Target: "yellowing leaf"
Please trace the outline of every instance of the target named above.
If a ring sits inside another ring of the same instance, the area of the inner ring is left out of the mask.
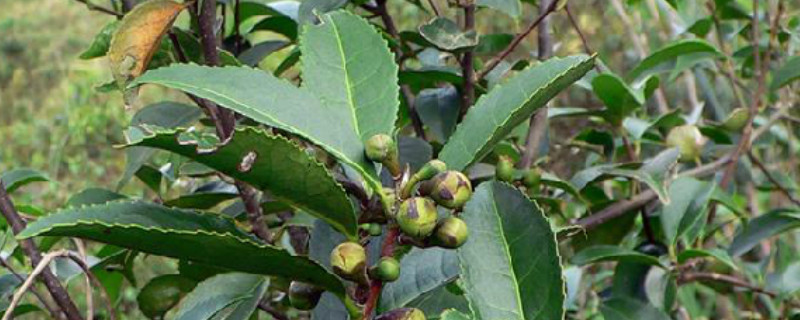
[[[150,0],[137,6],[123,18],[119,27],[112,37],[108,54],[113,76],[119,87],[124,90],[128,82],[143,73],[154,54],[157,50],[163,36],[171,26],[177,16],[187,5],[168,0]]]

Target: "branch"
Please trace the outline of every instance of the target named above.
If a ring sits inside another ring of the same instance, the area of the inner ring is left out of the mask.
[[[111,15],[120,18],[124,16],[124,14],[120,13],[117,12],[111,9],[100,6],[90,2],[91,1],[85,0],[75,0],[86,5],[89,10],[96,11]]]
[[[753,163],[762,171],[767,179],[782,193],[793,203],[798,206],[800,206],[800,201],[788,190],[772,175],[761,161],[754,155],[752,151],[749,151],[747,155],[751,161]]]
[[[42,278],[45,285],[53,298],[65,314],[69,320],[78,320],[82,318],[76,306],[64,288],[50,270],[44,270],[42,273]],[[4,183],[0,180],[0,210],[13,231],[14,235],[18,234],[27,226],[19,215],[6,190]],[[21,239],[19,243],[26,255],[30,258],[32,265],[39,265],[42,259],[41,254],[35,244],[31,239]],[[5,314],[11,314],[9,311]]]
[[[552,1],[544,12],[543,12],[530,24],[520,33],[515,36],[507,47],[497,55],[489,60],[481,71],[477,73],[475,80],[478,81],[485,77],[490,72],[504,59],[518,46],[525,37],[529,34],[550,14],[556,10],[559,0]]]
[[[473,78],[474,72],[474,49],[469,47],[462,55],[460,63],[462,70],[462,78],[464,79],[461,108],[459,114],[459,121],[464,117],[468,109],[474,104],[475,96],[475,89],[474,85],[475,79]],[[464,10],[464,30],[466,33],[475,29],[475,4],[473,0],[464,0],[463,8]]]
[[[59,319],[63,318],[61,313],[59,309],[54,306],[48,301],[44,297],[41,292],[34,287],[33,286],[30,290],[48,311],[54,319]],[[0,257],[0,266],[6,269],[22,283],[25,281],[25,278],[13,269],[11,266],[4,258]]]
[[[206,65],[213,66],[220,66],[220,60],[217,47],[218,43],[217,36],[214,29],[216,22],[216,0],[203,0],[198,17],[198,26],[200,33],[200,38]],[[208,102],[204,105],[209,111],[210,116],[215,123],[217,131],[221,141],[225,140],[232,134],[235,124],[235,120],[233,112],[224,108],[220,108],[214,103]]]
[[[749,283],[744,280],[728,275],[715,273],[697,272],[691,272],[689,273],[681,274],[679,278],[679,284],[683,284],[703,280],[721,282],[735,286],[749,289],[754,292],[765,294],[773,298],[777,296],[777,294],[773,292],[756,286]]]
[[[369,296],[365,305],[362,320],[366,320],[370,318],[377,304],[378,298],[380,297],[383,286],[383,282],[374,278],[371,282]],[[394,254],[394,249],[397,237],[399,236],[399,230],[397,226],[393,226],[388,228],[387,234],[382,245],[381,256],[384,257],[392,257]]]

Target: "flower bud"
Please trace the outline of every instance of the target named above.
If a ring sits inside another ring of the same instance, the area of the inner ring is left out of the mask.
[[[527,189],[529,195],[533,195],[538,193],[541,180],[541,169],[538,167],[534,167],[527,170],[523,173],[523,184]]]
[[[400,308],[402,309],[397,309],[386,312],[375,318],[375,320],[426,320],[426,317],[422,311],[418,309],[414,308]]]
[[[472,188],[469,180],[463,173],[456,171],[446,171],[433,178],[433,187],[430,193],[430,195],[438,204],[451,209],[460,208],[468,201],[472,194]]]
[[[358,281],[362,280],[367,261],[365,249],[359,244],[355,242],[344,242],[335,247],[331,253],[331,263],[334,273],[347,280]]]
[[[389,135],[383,134],[375,134],[367,140],[365,145],[367,158],[376,162],[381,162],[393,156],[397,151],[397,147],[393,139]]]
[[[745,108],[737,108],[733,110],[725,120],[721,126],[726,130],[735,132],[742,130],[746,124],[749,116],[749,111]]]
[[[376,223],[370,223],[367,229],[369,235],[372,236],[380,236],[382,233],[382,227],[380,224]]]
[[[319,301],[323,291],[319,288],[310,284],[298,281],[292,281],[289,288],[289,294],[288,294],[291,305],[295,308],[301,310],[310,310],[314,308]]]
[[[372,278],[380,280],[384,282],[392,282],[398,279],[400,275],[400,264],[395,258],[391,257],[382,257],[376,265],[370,268],[370,275]]]
[[[668,146],[672,148],[678,147],[680,154],[680,161],[692,161],[700,156],[705,140],[697,127],[693,125],[683,125],[671,129],[666,140]]]
[[[401,191],[401,198],[406,198],[410,197],[414,187],[420,182],[428,180],[432,178],[438,174],[447,171],[445,162],[435,159],[426,163],[422,168],[409,178],[409,179],[404,185]]]
[[[430,199],[422,197],[415,197],[406,200],[401,204],[400,209],[397,215],[396,220],[401,230],[407,235],[417,239],[421,239],[426,237],[432,233],[436,225],[437,215],[437,211],[435,203]]]
[[[499,157],[499,158],[495,168],[496,169],[495,174],[495,178],[500,181],[511,183],[513,179],[513,173],[514,167],[513,160],[507,156],[503,155]]]
[[[465,243],[468,237],[469,232],[466,224],[462,219],[455,217],[448,217],[441,220],[438,224],[435,231],[435,242],[439,247],[454,249],[459,247]]]

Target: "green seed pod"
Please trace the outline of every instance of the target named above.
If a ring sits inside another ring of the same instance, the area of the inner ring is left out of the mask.
[[[724,121],[722,125],[724,129],[729,131],[736,132],[742,130],[746,124],[749,116],[749,111],[745,108],[737,108],[732,110],[728,117]]]
[[[527,188],[529,196],[538,192],[541,180],[541,175],[542,175],[540,167],[534,167],[527,170],[523,173],[523,184]]]
[[[359,281],[363,280],[367,260],[365,249],[359,244],[355,242],[344,242],[335,247],[332,251],[330,256],[332,269],[336,274],[345,279],[353,281]]]
[[[140,311],[147,317],[151,319],[161,318],[167,312],[172,308],[179,303],[182,298],[195,287],[196,283],[188,278],[178,275],[163,275],[154,278],[147,283],[140,291],[137,297],[137,301]]]
[[[513,174],[514,166],[513,161],[510,157],[502,155],[504,156],[500,156],[495,168],[496,170],[495,174],[495,178],[499,181],[508,182],[508,183],[512,182],[513,178]]]
[[[456,171],[446,171],[433,178],[433,187],[429,194],[438,204],[450,209],[460,208],[468,201],[472,194],[472,189],[470,181],[463,173]]]
[[[426,320],[426,316],[421,310],[414,308],[402,308],[398,309],[392,310],[382,314],[375,318],[375,320]]]
[[[422,197],[415,197],[406,200],[402,203],[396,218],[398,224],[403,233],[413,238],[422,239],[426,237],[432,233],[436,225],[437,215],[437,211],[435,203],[430,199]]]
[[[453,249],[458,248],[466,242],[469,232],[467,225],[462,219],[455,217],[448,217],[441,220],[437,225],[435,232],[435,244],[441,247]]]
[[[400,275],[400,264],[395,258],[391,257],[382,257],[377,264],[370,268],[370,275],[372,278],[380,280],[384,282],[392,282],[398,279]]]
[[[700,156],[705,140],[697,127],[693,125],[683,125],[671,129],[666,140],[668,146],[672,148],[678,147],[680,154],[680,160],[685,162],[694,160]]]
[[[370,223],[367,230],[370,236],[372,236],[376,237],[381,235],[382,233],[382,227],[380,224],[376,223]]]
[[[292,281],[289,288],[289,294],[288,294],[291,305],[295,308],[301,310],[310,310],[314,308],[320,300],[323,290],[313,285],[297,281]]]

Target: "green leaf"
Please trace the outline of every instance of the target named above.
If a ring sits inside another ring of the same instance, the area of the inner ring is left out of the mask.
[[[464,295],[463,291],[458,285],[458,281],[454,281],[421,295],[419,297],[408,303],[405,306],[419,309],[427,315],[434,315],[439,314],[448,309],[452,309],[471,314],[468,303]]]
[[[440,316],[439,319],[442,320],[469,320],[473,318],[469,316],[464,314],[459,311],[451,309],[447,309],[449,310],[445,310]]]
[[[462,170],[482,158],[490,152],[495,144],[501,140],[517,126],[528,119],[538,109],[543,106],[558,93],[580,78],[594,66],[594,58],[584,55],[577,55],[564,58],[554,58],[520,72],[503,85],[497,85],[489,93],[482,96],[466,115],[464,119],[441,152],[439,159],[447,163],[449,169]]]
[[[688,249],[681,252],[677,257],[679,263],[682,264],[689,260],[689,259],[703,257],[711,257],[723,263],[733,269],[735,270],[739,268],[735,264],[731,256],[725,251],[716,247],[711,249]]]
[[[607,109],[600,115],[613,125],[617,126],[621,125],[623,120],[643,105],[654,89],[658,87],[659,82],[658,77],[650,77],[645,80],[639,88],[634,88],[630,86],[620,77],[612,73],[604,73],[594,77],[591,82],[593,91],[604,103]]]
[[[174,319],[179,320],[204,320],[211,319],[244,320],[248,319],[256,307],[269,285],[269,279],[258,275],[239,273],[229,273],[214,276],[198,284],[182,301]]]
[[[442,286],[455,279],[459,273],[458,258],[455,251],[441,248],[434,248],[415,249],[401,258],[401,276],[397,281],[386,284],[382,292],[377,311],[381,312],[404,307],[409,303],[421,296]]]
[[[146,126],[130,128],[127,135],[131,140],[129,146],[145,146],[167,150],[192,159],[234,178],[247,183],[259,189],[269,191],[271,195],[331,224],[337,230],[352,238],[357,234],[357,218],[353,207],[347,195],[323,165],[319,163],[296,144],[281,136],[267,134],[264,130],[250,127],[236,130],[232,138],[223,144],[201,147],[196,139],[188,136],[188,132],[180,130],[159,130]]]
[[[442,88],[428,89],[422,90],[417,96],[415,100],[415,106],[423,123],[428,126],[433,137],[440,142],[446,142],[455,130],[460,107],[460,97],[457,90],[452,86],[447,86]]]
[[[376,134],[392,135],[399,107],[399,89],[397,75],[397,66],[394,62],[394,56],[389,50],[386,42],[379,32],[364,19],[344,11],[338,11],[322,16],[322,24],[315,26],[306,26],[301,38],[300,47],[303,53],[301,57],[303,68],[303,87],[318,97],[326,108],[346,117],[350,121],[335,124],[338,131],[351,131],[362,143]]]
[[[39,236],[65,236],[82,238],[128,248],[147,253],[203,263],[248,273],[279,276],[316,284],[340,296],[344,295],[344,287],[338,279],[318,264],[304,257],[293,256],[285,250],[256,242],[251,236],[236,228],[234,221],[220,215],[168,208],[155,204],[139,201],[120,201],[106,204],[64,209],[31,223],[17,238],[24,239]]]
[[[670,203],[664,206],[659,216],[666,240],[668,245],[674,245],[680,237],[697,223],[703,220],[704,214],[709,200],[714,191],[716,183],[711,182],[707,182],[688,177],[681,177],[672,182],[669,187]]]
[[[301,2],[298,11],[298,18],[299,22],[306,24],[315,23],[317,15],[321,15],[326,13],[343,7],[347,4],[348,0],[306,0]]]
[[[192,209],[198,209],[205,210],[210,209],[225,201],[237,198],[239,196],[238,191],[233,185],[220,181],[214,181],[196,189],[192,193],[183,195],[177,198],[166,200],[163,204],[169,207]]]
[[[668,44],[657,51],[651,54],[639,63],[628,75],[628,79],[636,79],[642,76],[665,63],[674,62],[679,56],[695,53],[707,53],[713,56],[718,57],[723,55],[716,47],[704,40],[698,39],[683,39]]]
[[[106,189],[98,188],[88,188],[77,193],[70,197],[66,205],[68,207],[75,207],[98,204],[103,204],[107,202],[126,198],[126,196]]]
[[[520,0],[477,0],[476,4],[480,6],[492,8],[498,10],[507,14],[512,17],[518,17],[522,10],[522,6]]]
[[[284,48],[290,44],[285,41],[276,40],[272,41],[265,41],[257,44],[241,53],[238,58],[243,63],[249,66],[255,67],[265,58],[272,53],[279,50]]]
[[[642,319],[655,320],[668,320],[671,318],[663,312],[650,305],[635,299],[629,298],[614,298],[605,302],[600,306],[600,310],[603,316],[606,320],[638,320]]]
[[[3,172],[0,176],[0,179],[3,183],[8,193],[11,193],[23,186],[33,182],[40,182],[49,181],[49,178],[43,173],[34,169],[22,168]]]
[[[656,266],[661,266],[659,260],[655,257],[638,252],[634,250],[624,248],[619,246],[611,245],[595,245],[582,250],[575,255],[570,260],[571,263],[581,266],[594,263],[608,261],[615,261],[632,262]]]
[[[772,80],[770,84],[770,90],[776,90],[784,86],[788,85],[794,81],[800,79],[800,56],[795,56],[788,59],[781,67],[774,71],[774,75]]]
[[[760,242],[765,239],[795,228],[800,227],[800,216],[798,211],[793,209],[776,209],[750,220],[734,238],[728,250],[729,254],[734,257],[740,256],[754,247]]]
[[[95,37],[89,47],[85,51],[80,54],[79,58],[85,60],[92,59],[105,56],[109,48],[111,40],[113,34],[117,29],[119,25],[120,21],[116,20],[105,25],[101,30]]]
[[[465,207],[462,217],[470,228],[470,238],[458,251],[461,264],[463,285],[472,310],[478,319],[507,319],[511,320],[560,319],[564,317],[563,303],[565,298],[565,290],[556,239],[549,222],[536,204],[510,185],[494,181],[481,184]]]
[[[478,45],[478,34],[473,30],[464,32],[455,22],[449,19],[440,17],[436,17],[419,27],[419,33],[423,38],[440,49],[446,51],[456,51],[471,48]]]

